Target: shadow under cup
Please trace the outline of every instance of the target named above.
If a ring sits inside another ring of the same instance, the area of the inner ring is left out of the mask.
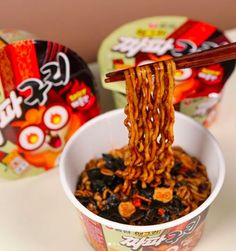
[[[79,176],[88,161],[93,158],[100,157],[102,153],[109,152],[111,149],[123,147],[128,141],[128,137],[127,130],[123,124],[125,116],[122,108],[99,116],[91,120],[78,130],[67,143],[60,159],[60,173],[62,185],[67,196],[76,208],[80,216],[82,224],[87,238],[95,250],[103,251],[126,251],[130,250],[153,251],[177,251],[190,250],[196,245],[202,234],[207,213],[209,207],[216,197],[222,186],[224,178],[225,168],[223,156],[221,151],[214,137],[203,127],[192,119],[184,115],[177,112],[175,114],[175,121],[174,132],[175,138],[174,145],[179,145],[190,154],[198,158],[202,163],[206,165],[209,178],[212,184],[212,191],[209,197],[202,205],[192,212],[185,216],[173,221],[161,224],[146,226],[132,226],[111,221],[100,217],[94,214],[87,209],[75,198],[74,193]]]

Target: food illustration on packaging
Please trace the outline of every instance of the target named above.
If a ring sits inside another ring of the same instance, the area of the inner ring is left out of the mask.
[[[57,165],[58,158],[65,144],[75,131],[84,123],[91,118],[99,114],[100,110],[96,99],[95,92],[94,79],[85,62],[75,53],[69,49],[56,43],[44,41],[30,40],[26,40],[7,45],[1,48],[0,53],[0,78],[1,82],[0,91],[0,149],[2,153],[0,165],[0,177],[14,179],[34,175],[45,171],[51,169]]]
[[[68,108],[59,104],[47,108],[44,106],[40,106],[39,110],[35,109],[31,109],[26,112],[24,121],[17,121],[11,125],[14,127],[18,127],[20,129],[18,133],[17,139],[18,151],[28,162],[36,167],[44,168],[46,170],[53,168],[56,162],[58,155],[61,151],[65,143],[70,137],[74,132],[75,130],[81,126],[83,122],[83,118],[78,114],[74,114],[68,111]]]

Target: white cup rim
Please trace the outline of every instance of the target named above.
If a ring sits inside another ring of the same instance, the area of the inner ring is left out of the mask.
[[[223,155],[218,143],[214,136],[205,128],[197,122],[182,113],[176,112],[176,116],[181,117],[181,119],[188,121],[188,123],[191,123],[200,130],[204,130],[208,135],[215,146],[216,152],[218,156],[219,160],[219,175],[217,181],[213,190],[207,200],[203,203],[196,209],[190,213],[182,217],[172,221],[165,223],[153,225],[143,226],[137,226],[119,223],[103,218],[91,212],[78,201],[68,186],[65,174],[66,170],[64,163],[68,151],[72,142],[85,130],[99,121],[107,117],[115,116],[125,111],[121,108],[107,112],[92,119],[85,124],[76,131],[66,144],[64,149],[60,157],[59,166],[59,170],[61,183],[67,197],[80,212],[94,221],[110,228],[117,229],[125,231],[140,232],[149,232],[162,230],[174,227],[188,221],[192,219],[200,214],[210,206],[220,191],[224,181],[225,173],[225,163]]]

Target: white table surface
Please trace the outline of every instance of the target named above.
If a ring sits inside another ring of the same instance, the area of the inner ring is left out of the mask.
[[[90,251],[92,250],[84,238],[77,214],[73,207],[66,197],[60,183],[58,168],[38,176],[17,181],[10,182],[5,180],[0,180],[0,251]],[[236,228],[236,197],[234,193],[236,192],[236,99],[236,70],[227,83],[220,109],[218,118],[210,130],[219,142],[224,153],[226,164],[226,176],[222,191],[215,201],[209,212],[205,232],[195,251],[232,251],[236,250],[235,238]],[[104,111],[112,105],[109,91],[102,91],[101,98]],[[227,32],[228,37],[233,41],[236,41],[236,29]],[[92,64],[91,69],[97,74],[98,70],[96,64]]]

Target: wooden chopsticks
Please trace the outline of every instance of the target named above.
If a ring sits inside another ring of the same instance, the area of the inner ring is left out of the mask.
[[[213,64],[231,60],[236,59],[236,42],[232,43],[215,48],[195,53],[190,54],[175,58],[174,59],[175,64],[177,69],[189,68],[205,66],[211,64]],[[117,71],[108,73],[107,72],[105,82],[108,83],[117,81],[121,81],[125,79],[124,74],[125,69]],[[147,65],[152,65],[156,63],[154,62],[154,63],[149,64]]]

